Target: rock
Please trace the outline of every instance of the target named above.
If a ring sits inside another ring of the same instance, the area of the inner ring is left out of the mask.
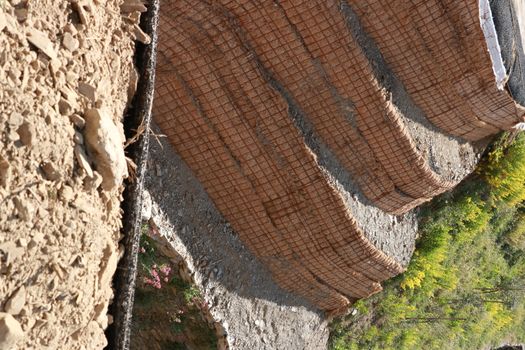
[[[133,27],[133,35],[134,35],[136,40],[146,45],[151,43],[151,39],[149,35],[143,32],[141,28],[136,24],[134,24]]]
[[[73,189],[69,186],[65,185],[66,186],[63,186],[59,193],[60,197],[63,202],[68,203],[72,201],[74,197],[74,193]]]
[[[108,242],[103,252],[103,255],[98,274],[99,280],[99,286],[105,286],[110,285],[113,276],[116,270],[118,261],[118,253],[111,242]]]
[[[9,162],[0,155],[0,186],[7,187],[8,187],[9,184],[11,179],[11,171],[10,167]]]
[[[20,324],[14,317],[7,313],[0,313],[0,349],[9,349],[14,346],[17,341],[23,338],[24,334]]]
[[[131,102],[137,90],[139,77],[137,72],[135,68],[133,66],[130,71],[130,78],[127,92],[128,98],[128,103]]]
[[[97,101],[96,100],[96,88],[90,84],[83,82],[79,82],[78,87],[78,89],[79,93],[85,96],[93,102]]]
[[[64,28],[64,31],[71,34],[72,35],[76,35],[78,32],[74,25],[72,23],[68,23]]]
[[[17,247],[15,243],[9,241],[4,243],[0,244],[0,252],[2,252],[6,255],[5,260],[6,265],[8,265],[23,255],[25,251],[25,249],[21,247]]]
[[[92,178],[93,176],[93,171],[90,165],[86,154],[83,149],[80,145],[76,145],[74,150],[75,156],[77,160],[82,168],[86,173],[88,177]]]
[[[85,121],[84,118],[83,118],[77,114],[73,114],[69,116],[70,121],[78,128],[81,129],[83,129],[85,125]]]
[[[84,181],[85,190],[88,191],[92,189],[98,189],[100,186],[103,180],[102,176],[96,171],[93,171],[93,177],[91,178],[86,178]]]
[[[34,211],[35,211],[33,206],[29,203],[25,201],[22,201],[19,197],[15,197],[13,200],[19,216],[22,220],[29,221],[32,219]]]
[[[60,172],[57,169],[56,165],[52,162],[47,161],[49,162],[46,162],[42,163],[41,168],[42,169],[44,173],[46,178],[51,181],[56,181],[60,180],[61,176]]]
[[[147,11],[147,9],[143,3],[136,1],[126,1],[124,4],[120,5],[120,9],[122,13],[130,13],[136,11],[137,11],[142,13]]]
[[[86,120],[86,126],[84,132],[84,139],[90,153],[93,157],[96,169],[101,174],[103,179],[102,186],[104,190],[111,190],[119,186],[128,174],[123,144],[124,140],[123,133],[117,127],[105,111],[101,109],[92,109],[85,112]]]
[[[18,128],[17,132],[19,136],[21,142],[26,146],[31,146],[33,143],[35,132],[34,126],[33,125],[26,122],[25,122]]]
[[[80,145],[83,144],[83,137],[81,133],[77,131],[76,131],[73,137],[73,139],[75,143]]]
[[[107,303],[100,303],[95,306],[93,319],[102,327],[100,328],[106,329],[108,325],[107,312]]]
[[[11,128],[15,129],[22,125],[24,121],[24,120],[23,116],[19,113],[18,112],[15,112],[11,113],[8,119],[8,124]]]
[[[63,37],[62,43],[65,48],[71,52],[72,52],[78,49],[79,47],[79,41],[75,38],[70,33],[66,32]]]
[[[29,42],[35,46],[47,56],[52,59],[58,58],[51,41],[46,34],[38,30],[32,28],[27,31],[27,38]]]
[[[13,315],[17,315],[20,313],[24,306],[26,301],[26,291],[24,286],[22,286],[9,298],[5,305],[4,310],[10,314]]]
[[[88,24],[87,15],[85,10],[83,6],[83,1],[73,1],[72,4],[73,9],[76,11],[82,24],[86,25]]]
[[[0,10],[0,32],[5,28],[7,24],[7,20],[5,15],[1,9]]]
[[[67,100],[61,97],[58,103],[59,110],[60,114],[65,115],[70,115],[73,109],[73,108],[70,102]]]
[[[27,19],[28,13],[28,9],[26,8],[16,8],[14,12],[15,12],[15,16],[16,16],[18,21],[21,22],[25,21]]]

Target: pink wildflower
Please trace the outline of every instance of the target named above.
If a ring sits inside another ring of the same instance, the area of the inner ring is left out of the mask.
[[[150,273],[152,278],[144,278],[144,282],[145,284],[153,286],[155,288],[159,289],[162,287],[161,284],[160,277],[156,269],[156,265],[153,266],[155,266],[151,271]]]
[[[168,277],[171,271],[171,267],[168,265],[162,265],[160,269],[161,273],[166,277]]]

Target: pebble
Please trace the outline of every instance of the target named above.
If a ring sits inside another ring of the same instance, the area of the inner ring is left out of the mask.
[[[96,100],[96,88],[90,84],[83,82],[79,82],[78,87],[78,89],[79,93],[85,96],[94,103]]]
[[[67,100],[61,97],[59,102],[58,105],[60,114],[65,115],[70,115],[73,109],[73,108],[70,102]]]
[[[66,32],[63,37],[62,43],[65,48],[71,52],[73,52],[79,48],[79,41],[73,37],[70,33]]]
[[[22,201],[19,197],[15,197],[13,200],[19,216],[20,216],[20,218],[26,221],[30,221],[32,218],[34,212],[34,208],[30,203],[26,201]]]
[[[17,132],[19,136],[21,142],[26,146],[32,146],[33,144],[34,137],[35,133],[35,130],[33,125],[25,122],[18,128]]]
[[[90,165],[86,154],[84,150],[80,145],[76,145],[74,150],[75,156],[77,160],[82,168],[86,173],[88,177],[92,178],[93,176],[93,171]]]
[[[71,3],[73,8],[77,13],[82,24],[87,25],[88,23],[86,11],[85,11],[83,6],[84,4],[85,3],[80,1],[76,1]]]
[[[80,145],[83,144],[83,137],[81,133],[77,131],[76,131],[73,137],[73,139],[75,143]]]
[[[20,324],[13,316],[8,313],[0,313],[0,349],[9,349],[14,346],[16,342],[24,337],[24,333]]]
[[[58,171],[56,166],[54,163],[50,162],[44,162],[41,166],[46,178],[51,181],[56,181],[60,180],[61,176],[60,172]]]
[[[52,43],[46,34],[38,30],[32,28],[27,31],[27,38],[29,42],[35,46],[47,56],[52,59],[57,58],[57,55],[53,47]]]
[[[122,13],[128,13],[132,12],[137,11],[142,13],[147,11],[147,9],[143,3],[135,1],[126,1],[124,4],[120,5],[120,9]]]
[[[76,35],[78,32],[76,28],[72,23],[69,23],[64,27],[64,31],[73,35]]]
[[[26,302],[26,290],[24,286],[22,286],[9,298],[5,305],[4,310],[10,314],[13,315],[17,315],[20,313],[24,306]]]
[[[69,116],[70,121],[78,128],[81,129],[83,129],[85,125],[85,120],[80,115],[76,114],[73,114]]]
[[[15,129],[22,125],[24,121],[24,120],[23,116],[20,113],[16,112],[12,112],[8,120],[8,123],[10,127]]]
[[[9,184],[11,179],[11,170],[9,162],[6,160],[0,155],[0,186],[7,187],[8,187]]]
[[[151,43],[151,39],[149,35],[143,32],[141,28],[136,24],[134,24],[133,27],[133,35],[134,35],[136,40],[146,45]]]
[[[0,10],[0,32],[5,28],[7,24],[7,20],[5,15],[1,9]]]
[[[72,201],[74,197],[74,192],[72,188],[70,186],[64,185],[60,191],[59,195],[63,202],[68,203]]]

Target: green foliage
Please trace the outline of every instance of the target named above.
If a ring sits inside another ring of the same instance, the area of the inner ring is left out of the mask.
[[[519,134],[511,145],[505,145],[504,141],[498,141],[489,153],[483,173],[491,189],[492,194],[496,200],[505,202],[512,206],[525,201],[525,135]]]
[[[509,145],[503,137],[495,143],[485,159],[480,164],[477,176],[464,183],[454,191],[437,198],[422,210],[420,220],[420,235],[413,258],[405,273],[389,282],[382,293],[356,304],[357,315],[343,317],[332,324],[330,349],[472,349],[498,345],[504,340],[511,340],[525,333],[525,211],[521,203],[525,200],[525,138],[520,135]]]
[[[192,286],[189,286],[191,287],[185,289],[183,293],[184,293],[184,298],[187,303],[192,303],[196,298],[200,298],[200,292],[196,287]]]
[[[147,224],[143,224],[140,242],[139,262],[133,314],[134,321],[132,326],[134,334],[132,348],[145,348],[145,344],[149,345],[154,343],[162,349],[217,349],[217,337],[213,328],[201,314],[208,312],[206,305],[197,287],[185,281],[177,274],[172,261],[157,248],[157,243],[149,236],[154,229]]]

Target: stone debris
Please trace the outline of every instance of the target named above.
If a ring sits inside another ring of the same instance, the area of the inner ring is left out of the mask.
[[[26,146],[32,146],[33,144],[34,139],[35,135],[35,130],[33,124],[32,124],[25,122],[18,128],[17,132],[19,136],[21,142]]]
[[[133,35],[134,35],[136,40],[146,45],[151,43],[151,39],[149,35],[143,32],[141,28],[136,24],[134,24],[133,27]]]
[[[29,42],[35,46],[50,58],[53,59],[58,57],[54,49],[53,44],[45,33],[42,32],[33,28],[30,28],[27,33],[27,38]]]
[[[51,181],[56,181],[60,180],[61,176],[60,172],[59,171],[54,163],[50,161],[45,161],[47,162],[42,163],[41,168],[42,169],[44,173],[46,178]]]
[[[8,120],[8,125],[12,128],[17,128],[22,125],[22,124],[24,120],[23,116],[20,113],[16,112],[12,112]]]
[[[8,313],[12,315],[18,315],[22,310],[26,302],[26,290],[24,286],[22,286],[9,298],[5,305],[4,310]]]
[[[0,0],[0,233],[0,261],[0,310],[11,317],[6,324],[4,315],[0,329],[0,349],[102,349],[106,344],[104,329],[109,322],[105,314],[112,297],[111,281],[118,258],[117,251],[101,260],[107,246],[117,247],[121,238],[121,218],[120,205],[122,185],[111,191],[98,191],[104,178],[94,170],[92,153],[88,155],[83,132],[86,123],[83,112],[90,108],[104,106],[107,110],[120,147],[123,143],[121,119],[128,102],[129,77],[134,65],[135,41],[129,18],[138,20],[137,10],[123,16],[119,6],[126,0],[114,1],[72,0],[58,3],[52,0]],[[13,338],[17,333],[12,322],[18,322],[26,335]],[[99,271],[102,267],[103,283],[99,282]]]
[[[138,1],[136,1],[130,0],[132,1],[127,1],[120,5],[120,9],[122,13],[129,13],[137,11],[142,13],[147,11],[147,9],[143,3]]]
[[[62,42],[63,46],[68,50],[71,52],[72,52],[76,51],[79,47],[79,41],[75,38],[74,38],[72,34],[68,32],[67,31],[64,35]]]
[[[96,100],[96,89],[93,85],[83,82],[79,82],[78,87],[78,89],[79,93],[85,96],[94,103]]]
[[[7,20],[5,15],[1,9],[0,10],[0,32],[5,28],[7,24]]]
[[[100,109],[90,109],[85,113],[86,121],[86,126],[84,130],[84,139],[88,147],[88,151],[93,157],[96,169],[101,174],[103,179],[102,186],[105,190],[111,190],[121,185],[124,178],[128,176],[127,167],[123,145],[124,143],[123,132],[117,128],[113,121],[106,112]]]
[[[24,333],[20,324],[14,317],[7,313],[0,313],[0,349],[5,349],[7,350],[14,346],[16,342],[24,337]]]
[[[132,68],[130,72],[130,78],[128,88],[128,100],[130,103],[137,90],[139,77],[137,72],[135,68]]]
[[[71,187],[66,185],[65,187],[64,185],[60,191],[60,198],[61,198],[63,202],[68,203],[72,201],[74,197],[74,193],[72,188]]]
[[[69,118],[71,121],[77,128],[82,129],[84,128],[85,124],[85,120],[80,115],[76,114],[73,114],[69,116]]]
[[[84,150],[81,145],[76,145],[74,150],[75,156],[80,165],[87,175],[88,177],[92,178],[93,176],[93,171],[89,163],[89,161],[86,154]]]
[[[34,210],[33,206],[27,201],[22,201],[19,197],[15,197],[13,200],[19,216],[22,220],[29,221],[31,220],[33,216]]]
[[[74,135],[73,139],[76,144],[81,145],[83,144],[83,137],[81,133],[77,131],[76,131]]]
[[[72,4],[73,9],[76,11],[79,17],[80,21],[83,25],[87,25],[88,23],[88,17],[86,11],[84,7],[84,1],[73,1]]]
[[[58,103],[59,111],[62,115],[69,115],[72,113],[73,109],[73,108],[70,102],[67,100],[61,97]]]
[[[0,186],[7,187],[10,181],[10,179],[11,175],[9,162],[0,155]]]
[[[8,265],[15,261],[23,255],[25,251],[22,247],[17,247],[15,243],[11,242],[6,242],[1,244],[0,245],[0,252],[3,252],[6,265]]]
[[[15,16],[16,16],[18,21],[20,22],[24,22],[27,18],[28,14],[28,9],[26,8],[16,8],[14,12],[15,12]]]

